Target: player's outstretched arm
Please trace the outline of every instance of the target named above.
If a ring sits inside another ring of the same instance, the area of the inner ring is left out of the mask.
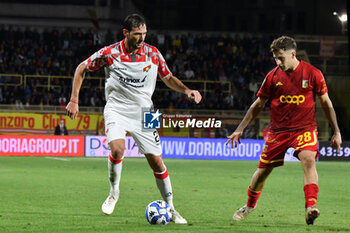
[[[67,105],[66,108],[66,112],[68,116],[72,119],[76,119],[78,115],[79,111],[78,100],[79,102],[79,92],[82,84],[86,69],[86,65],[83,61],[82,64],[81,62],[77,68],[76,68],[73,81],[72,91],[70,101]]]
[[[171,89],[178,92],[186,94],[190,99],[194,100],[197,104],[201,101],[202,97],[199,91],[190,89],[185,85],[178,79],[174,76],[169,76],[171,77],[167,79],[165,78],[161,80]]]
[[[260,113],[264,106],[267,100],[268,99],[261,99],[259,96],[253,103],[250,107],[243,119],[235,131],[229,136],[227,141],[226,144],[227,145],[231,142],[232,149],[234,146],[237,147],[237,140],[239,144],[241,135],[242,137],[243,131],[250,122],[255,119],[258,114]]]
[[[340,147],[342,143],[342,140],[340,130],[337,123],[336,113],[335,112],[331,101],[328,95],[328,93],[326,93],[321,96],[319,96],[319,99],[324,112],[328,120],[332,127],[334,133],[331,139],[331,146],[338,149],[338,151],[340,151]]]

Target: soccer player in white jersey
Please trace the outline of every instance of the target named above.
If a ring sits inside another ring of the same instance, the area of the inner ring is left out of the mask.
[[[178,92],[185,94],[197,103],[201,101],[201,94],[196,90],[192,90],[185,86],[180,80],[173,76],[160,52],[153,46],[144,43],[147,31],[145,19],[141,16],[137,14],[131,14],[124,19],[123,26],[123,35],[126,37],[121,41],[101,49],[86,60],[79,64],[75,72],[74,77],[71,98],[66,108],[67,113],[70,118],[76,119],[79,111],[78,102],[79,93],[84,77],[86,71],[94,71],[104,67],[106,76],[105,90],[106,100],[106,104],[104,109],[105,127],[108,143],[111,150],[108,161],[108,166],[110,186],[110,192],[106,200],[102,205],[102,212],[108,215],[112,213],[119,196],[119,186],[121,175],[126,133],[129,132],[138,145],[140,153],[145,155],[150,166],[153,170],[157,186],[163,198],[169,205],[171,209],[173,222],[180,224],[185,224],[188,222],[174,209],[173,198],[173,193],[167,169],[162,160],[160,143],[158,134],[156,130],[148,131],[142,130],[142,111],[145,109],[151,110],[153,105],[151,98],[155,88],[157,76],[170,88]]]

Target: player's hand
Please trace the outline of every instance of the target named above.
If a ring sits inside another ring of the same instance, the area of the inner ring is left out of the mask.
[[[66,108],[66,112],[68,116],[72,119],[76,119],[78,115],[79,111],[79,105],[76,103],[70,101],[67,105]]]
[[[336,134],[335,132],[331,139],[331,145],[333,148],[337,148],[339,153],[340,153],[340,147],[342,143],[342,140],[340,132],[336,132]]]
[[[187,95],[189,96],[187,97],[195,101],[197,104],[201,101],[202,97],[199,91],[195,90],[191,90]]]
[[[237,146],[237,140],[240,145],[240,137],[241,137],[243,132],[238,131],[238,132],[236,131],[234,132],[229,136],[227,137],[228,139],[226,143],[224,144],[227,145],[231,142],[232,149],[234,147],[233,145],[234,143],[236,148]]]

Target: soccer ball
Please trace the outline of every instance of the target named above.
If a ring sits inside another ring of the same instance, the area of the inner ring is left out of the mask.
[[[171,219],[172,215],[170,211],[170,207],[169,206],[166,202],[161,200],[157,200],[150,203],[146,208],[145,216],[146,216],[147,221],[151,224],[157,224],[164,225],[168,224]]]

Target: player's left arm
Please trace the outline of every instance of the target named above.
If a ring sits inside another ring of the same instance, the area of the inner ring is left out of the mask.
[[[199,91],[190,89],[181,81],[177,78],[176,77],[171,75],[169,78],[162,78],[161,80],[171,89],[178,92],[186,94],[190,99],[194,100],[197,104],[201,101],[202,97]]]
[[[332,147],[337,148],[340,152],[340,145],[342,144],[342,140],[340,130],[338,126],[337,121],[336,114],[332,104],[332,102],[329,97],[327,91],[325,94],[318,96],[322,107],[328,120],[331,125],[334,132],[334,133],[331,139],[331,143]]]

